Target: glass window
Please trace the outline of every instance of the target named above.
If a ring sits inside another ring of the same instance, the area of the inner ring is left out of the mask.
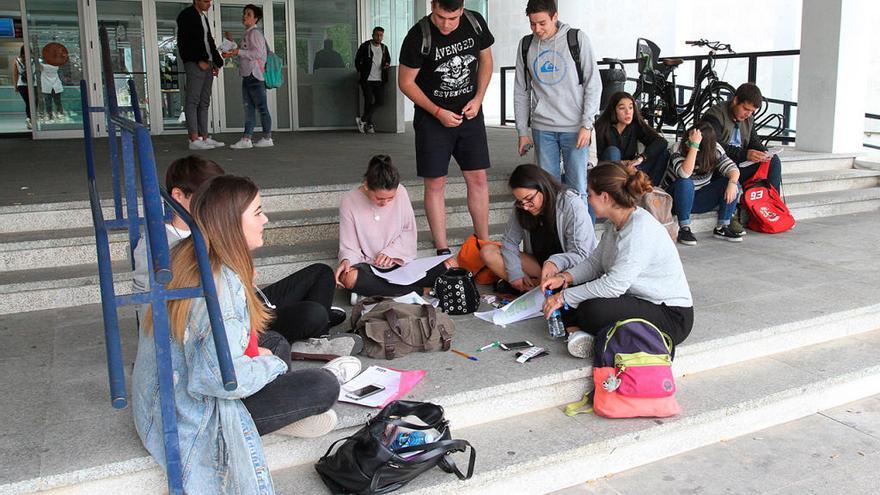
[[[380,26],[385,29],[383,42],[388,46],[393,66],[396,65],[399,57],[399,49],[408,31],[415,23],[413,5],[412,0],[372,0],[372,18],[369,35],[371,35],[373,27]]]
[[[189,3],[163,2],[156,2],[157,41],[160,76],[160,83],[163,129],[185,129],[184,106],[184,98],[185,74],[182,61],[180,61],[177,49],[176,19],[180,11],[189,6]]]
[[[358,112],[358,97],[357,74],[353,67],[353,57],[360,42],[357,38],[357,2],[328,2],[324,0],[297,0],[295,4],[297,71],[297,96],[300,127],[351,127]]]
[[[276,94],[276,115],[273,115],[273,126],[279,129],[288,129],[292,127],[291,123],[289,67],[287,50],[288,45],[286,11],[285,2],[273,2],[273,35],[272,48],[277,56],[281,58],[284,70],[284,77],[282,86],[272,91]]]
[[[97,0],[96,4],[98,19],[98,26],[107,28],[111,62],[113,69],[118,104],[123,107],[132,105],[128,83],[129,78],[134,81],[144,121],[148,125],[150,116],[147,101],[147,75],[142,5],[140,1],[130,0],[125,1],[115,0]],[[129,118],[134,119],[133,114],[129,114]]]
[[[488,0],[465,0],[465,8],[478,12],[488,21]]]

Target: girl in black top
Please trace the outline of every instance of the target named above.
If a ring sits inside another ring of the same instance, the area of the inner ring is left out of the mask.
[[[625,92],[617,92],[611,96],[608,104],[596,123],[597,153],[601,161],[619,161],[644,172],[649,176],[653,185],[658,186],[663,178],[668,160],[667,141],[652,128],[648,124],[640,114],[632,96]],[[644,145],[644,152],[638,153],[638,141]]]

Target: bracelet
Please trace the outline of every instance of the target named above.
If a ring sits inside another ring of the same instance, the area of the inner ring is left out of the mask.
[[[437,110],[434,112],[433,116],[437,119],[439,120],[438,114],[442,111],[442,107],[440,107],[438,106]]]
[[[687,142],[687,146],[692,149],[699,150],[699,143],[695,143],[689,140]]]

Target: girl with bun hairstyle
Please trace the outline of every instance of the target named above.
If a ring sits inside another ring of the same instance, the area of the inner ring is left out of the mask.
[[[413,208],[406,188],[400,184],[400,174],[388,155],[375,155],[370,161],[362,185],[348,192],[342,199],[339,214],[339,264],[335,272],[337,286],[353,291],[351,300],[354,305],[358,296],[398,296],[414,291],[421,293],[422,289],[433,286],[434,280],[455,264],[454,257],[430,269],[422,279],[410,285],[398,285],[390,283],[373,272],[371,266],[386,269],[404,265],[417,257],[417,230]]]
[[[543,310],[546,316],[567,304],[570,309],[562,314],[569,332],[568,349],[573,356],[589,357],[594,334],[618,321],[633,318],[645,318],[670,336],[675,346],[685,340],[693,327],[693,303],[691,294],[677,250],[664,227],[649,212],[636,205],[642,195],[651,190],[650,181],[644,173],[617,162],[605,162],[593,169],[588,178],[588,197],[597,217],[607,219],[605,231],[597,247],[585,261],[543,282],[542,289],[563,289],[546,299]]]

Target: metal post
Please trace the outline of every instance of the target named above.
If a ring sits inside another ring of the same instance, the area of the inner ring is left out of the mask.
[[[507,121],[506,114],[506,71],[502,70],[500,73],[500,95],[501,93],[500,108],[501,120],[500,125],[505,126]]]
[[[172,280],[167,243],[167,235],[163,219],[160,188],[156,173],[153,152],[149,132],[142,124],[136,127],[138,157],[140,164],[140,173],[147,239],[150,244],[151,255],[156,282],[166,284]]]

